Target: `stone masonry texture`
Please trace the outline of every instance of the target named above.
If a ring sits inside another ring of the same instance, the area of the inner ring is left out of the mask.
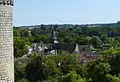
[[[12,24],[13,26],[12,22],[13,24],[12,20],[12,16],[13,10],[12,5],[13,7],[13,1],[11,0],[0,0],[0,82],[14,82],[14,64],[13,49],[13,28]]]

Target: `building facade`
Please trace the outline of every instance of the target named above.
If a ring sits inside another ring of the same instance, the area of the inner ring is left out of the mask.
[[[13,16],[12,18],[13,10],[13,0],[0,0],[0,82],[14,82],[14,64],[13,49],[13,24],[12,20]]]

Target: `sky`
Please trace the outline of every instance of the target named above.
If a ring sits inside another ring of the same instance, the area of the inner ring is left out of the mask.
[[[107,23],[116,22],[120,20],[120,0],[15,0],[14,6],[13,21],[14,22],[13,25],[16,26],[25,26],[30,25],[47,24],[83,24],[100,23]]]

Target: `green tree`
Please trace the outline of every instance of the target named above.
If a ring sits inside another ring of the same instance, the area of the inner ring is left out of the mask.
[[[14,82],[30,82],[26,79],[19,79]]]
[[[83,45],[85,45],[89,44],[89,40],[91,40],[85,36],[79,36],[75,37],[76,39],[76,43]]]
[[[104,53],[103,57],[103,61],[108,62],[111,66],[111,72],[109,72],[113,75],[118,75],[116,74],[120,73],[120,68],[119,64],[120,60],[120,51],[117,49],[108,49],[110,50],[106,50]]]
[[[68,73],[68,74],[63,76],[60,78],[60,82],[86,82],[88,81],[84,78],[83,78],[75,72],[72,72]]]
[[[25,39],[18,37],[14,37],[14,56],[16,57],[20,57],[28,53],[28,50],[26,44],[27,46]]]
[[[31,58],[27,59],[29,58],[25,57],[23,58],[19,58],[15,59],[15,64],[14,62],[15,66],[14,64],[15,72],[15,82],[29,82],[26,77],[26,70],[25,72],[26,67],[31,60]]]
[[[42,82],[44,78],[44,75],[42,71],[43,71],[43,69],[42,60],[40,56],[39,56],[37,57],[36,57],[33,59],[31,61],[26,67],[25,71],[26,73],[26,78],[31,82],[40,82],[38,81]]]
[[[108,80],[108,82],[120,82],[120,77],[115,76],[117,75],[112,76],[111,74],[107,74],[106,76]]]
[[[103,43],[107,43],[108,41],[107,42],[108,38],[107,34],[104,34],[104,33],[100,35],[100,39],[101,39]]]
[[[87,73],[88,71],[87,77],[90,77],[87,79],[90,79],[91,77],[92,81],[93,82],[106,82],[106,74],[110,72],[111,70],[109,63],[102,62],[98,61],[94,62],[88,66],[88,68]]]
[[[101,47],[102,43],[101,39],[97,36],[93,36],[90,41],[90,44],[93,44],[94,48],[95,46],[96,48]]]
[[[35,39],[35,42],[39,42],[42,41],[45,43],[50,43],[50,36],[46,35],[37,35]]]
[[[77,57],[79,56],[75,55],[71,54],[72,55],[68,54],[70,55],[63,56],[61,62],[59,63],[61,63],[60,67],[61,71],[65,74],[70,72],[71,71],[76,71],[79,67],[79,59]]]

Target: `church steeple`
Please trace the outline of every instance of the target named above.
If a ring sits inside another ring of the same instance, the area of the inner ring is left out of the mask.
[[[52,27],[51,32],[51,37],[52,43],[58,43],[56,35],[55,26],[53,27],[54,26],[50,26]]]

